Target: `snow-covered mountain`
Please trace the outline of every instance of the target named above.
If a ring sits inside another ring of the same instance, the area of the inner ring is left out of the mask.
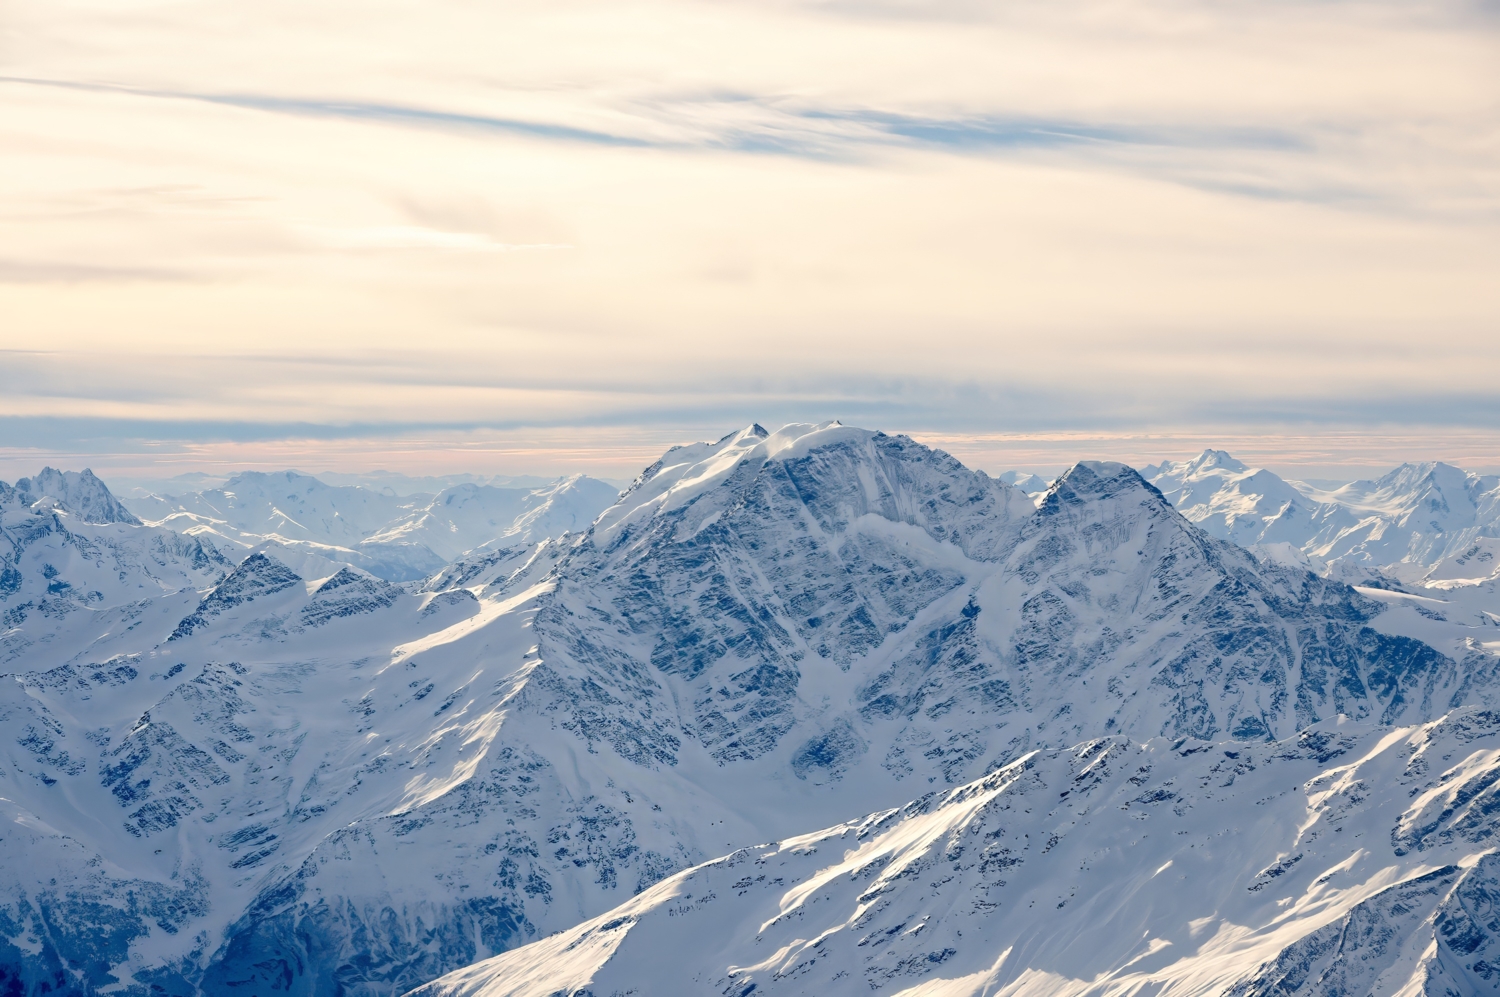
[[[0,481],[0,507],[19,506],[38,511],[55,508],[69,514],[78,521],[93,524],[125,523],[139,525],[140,521],[118,501],[105,485],[88,469],[78,472],[63,472],[47,467],[33,478],[21,478],[12,486]]]
[[[308,474],[243,472],[217,488],[175,496],[152,495],[124,500],[146,522],[214,542],[229,551],[271,550],[310,565],[315,557],[329,564],[349,563],[390,581],[424,579],[463,552],[488,544],[501,546],[583,529],[617,497],[617,488],[581,474],[539,487],[500,487],[465,482],[433,494],[404,494],[353,485],[330,485]]]
[[[1013,485],[1037,501],[1041,501],[1051,484],[1049,480],[1033,473],[1014,471],[1008,471],[997,476],[1002,482]]]
[[[447,488],[402,521],[387,525],[364,540],[365,545],[420,544],[448,562],[468,551],[487,546],[500,549],[520,542],[545,539],[562,533],[585,531],[596,517],[618,499],[618,489],[597,479],[577,474],[538,488],[510,488],[473,484],[461,484]]]
[[[1243,739],[1258,753],[1341,714],[1363,723],[1418,724],[1498,697],[1493,624],[1446,617],[1409,593],[1358,589],[1266,561],[1194,528],[1142,477],[1121,464],[1081,463],[1055,481],[1038,506],[1019,490],[908,439],[830,424],[744,431],[669,452],[591,525],[567,535],[471,551],[418,586],[398,587],[347,566],[308,576],[268,549],[215,578],[142,597],[130,620],[69,630],[81,639],[18,649],[0,682],[0,796],[10,810],[0,904],[0,961],[22,992],[392,994],[602,915],[678,871],[766,841],[782,841],[1024,767],[1101,736],[1128,749],[1154,738]],[[50,584],[47,556],[29,554],[3,612]],[[158,527],[110,524],[145,538],[172,536]],[[28,523],[67,515],[16,506]]]
[[[218,583],[234,567],[213,545],[163,529],[144,527],[117,504],[103,484],[87,472],[77,476],[46,472],[34,479],[22,479],[14,488],[0,484],[0,547],[0,670],[9,671],[22,661],[66,660],[122,640],[134,647],[137,629],[153,619],[161,626],[198,600],[198,590]]]
[[[1248,547],[1263,547],[1270,556],[1294,560],[1325,574],[1354,581],[1386,578],[1420,586],[1429,581],[1483,580],[1493,573],[1492,549],[1500,536],[1500,477],[1473,474],[1443,463],[1404,464],[1374,481],[1357,481],[1332,490],[1284,480],[1268,470],[1251,468],[1222,451],[1208,450],[1192,460],[1149,466],[1142,471],[1190,521],[1211,534]]]
[[[1437,723],[1395,730],[1327,720],[1279,743],[1104,737],[1061,751],[1034,751],[974,782],[817,832],[738,850],[675,876],[564,932],[451,974],[415,992],[414,997],[545,997],[555,994],[905,995],[1040,997],[1165,993],[1184,997],[1400,994],[1472,996],[1500,993],[1500,858],[1493,846],[1500,829],[1500,715],[1462,710]]]

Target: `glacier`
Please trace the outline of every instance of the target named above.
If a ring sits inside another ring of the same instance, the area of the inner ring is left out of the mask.
[[[1493,624],[1434,611],[1410,591],[1358,586],[1255,553],[1204,530],[1125,464],[1082,461],[1035,496],[904,437],[837,425],[752,426],[713,442],[673,448],[600,513],[570,512],[472,544],[423,579],[396,580],[271,543],[233,549],[146,512],[103,523],[104,502],[1,499],[0,973],[16,993],[398,994],[428,984],[451,992],[687,992],[835,984],[781,972],[810,958],[869,989],[866,954],[906,967],[879,986],[995,993],[1025,976],[1040,993],[1046,980],[1082,980],[1059,965],[1008,895],[976,893],[981,873],[956,869],[950,896],[995,904],[831,957],[807,949],[792,963],[736,974],[728,962],[694,964],[689,979],[625,973],[665,945],[735,953],[733,967],[770,965],[751,926],[772,886],[732,921],[706,914],[723,941],[671,913],[706,870],[787,861],[780,894],[817,880],[847,848],[886,855],[913,834],[1050,834],[1097,807],[1097,819],[1175,779],[1172,797],[1138,810],[1157,822],[1162,809],[1185,808],[1184,829],[1235,824],[1268,829],[1204,894],[1141,912],[1135,928],[1187,950],[1174,912],[1212,908],[1304,843],[1313,783],[1386,742],[1483,727],[1496,696]],[[1306,992],[1257,978],[1262,963],[1315,936],[1324,913],[1412,907],[1348,884],[1307,894],[1256,890],[1210,927],[1261,935],[1236,964],[1245,993]],[[1389,886],[1456,864],[1448,887],[1481,892],[1485,833],[1355,861],[1347,880]],[[1088,980],[1141,956],[1101,907],[1055,906],[1102,942]],[[1123,912],[1142,885],[1138,865],[1101,862],[1086,881],[1115,894]],[[813,918],[842,947],[858,898],[841,887]],[[1083,860],[1126,824],[1072,824],[1060,853]],[[1060,861],[1031,850],[1017,875],[1040,891],[1067,880]],[[1360,819],[1383,836],[1404,812],[1389,792]],[[912,858],[891,890],[917,889],[929,869],[962,859]],[[1063,794],[1033,815],[995,818],[1025,792]],[[1097,788],[1073,801],[1078,759],[1098,747]],[[1289,885],[1324,860],[1349,831],[1330,831],[1315,860],[1269,879]],[[1230,979],[1217,955],[1166,980]],[[1185,863],[1167,833],[1140,860]],[[880,908],[882,932],[917,901],[904,893]],[[1130,965],[1147,976],[1176,964],[1157,951]],[[1123,758],[1159,779],[1130,785]],[[601,958],[558,956],[559,938]],[[1287,783],[1272,806],[1257,779]],[[1460,962],[1421,961],[1431,980]]]

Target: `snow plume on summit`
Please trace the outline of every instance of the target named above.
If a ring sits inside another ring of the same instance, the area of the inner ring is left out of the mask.
[[[63,558],[62,515],[17,508],[5,514],[20,583],[0,609],[22,621],[0,682],[0,792],[23,825],[0,899],[4,969],[28,991],[392,995],[506,952],[488,987],[684,989],[865,986],[900,989],[1007,973],[1067,974],[1039,931],[1105,939],[1089,972],[1158,973],[1199,935],[1166,922],[1214,897],[1249,897],[1205,930],[1231,948],[1250,931],[1266,961],[1345,914],[1402,917],[1419,899],[1376,890],[1403,883],[1416,858],[1388,876],[1352,853],[1368,841],[1273,871],[1308,839],[1245,847],[1263,821],[1300,828],[1293,788],[1369,753],[1384,734],[1340,754],[1340,723],[1426,725],[1454,709],[1495,706],[1497,659],[1487,633],[1391,592],[1364,593],[1304,571],[1272,565],[1197,528],[1130,467],[1084,462],[1054,480],[1040,500],[906,437],[827,424],[746,430],[663,454],[591,527],[469,551],[418,585],[396,586],[346,565],[312,570],[270,550],[192,577],[183,558],[154,566]],[[1208,825],[1241,827],[1244,858],[1200,898],[1153,874],[1210,843]],[[694,978],[632,977],[628,967],[664,951],[730,952],[728,962],[681,961]],[[1444,745],[1417,798],[1436,802],[1465,756]],[[1133,931],[1141,952],[1094,894],[1149,900]],[[1425,873],[1479,855],[1434,815],[1445,851]],[[163,582],[128,603],[104,582],[150,571]],[[1261,904],[1295,895],[1250,885],[1302,883],[1277,929]],[[89,528],[156,541],[188,539],[148,525]],[[1315,881],[1345,859],[1366,888]],[[1217,963],[1195,964],[1183,979],[1227,980]],[[1356,839],[1352,824],[1318,838],[1324,850]],[[101,601],[47,592],[62,583],[105,593]],[[873,865],[844,868],[841,854],[868,847]],[[1159,826],[1161,806],[1193,815],[1161,832]],[[1026,883],[1026,903],[996,886],[989,879]],[[102,923],[111,940],[61,926]]]

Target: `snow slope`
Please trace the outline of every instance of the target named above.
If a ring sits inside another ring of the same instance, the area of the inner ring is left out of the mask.
[[[832,828],[740,850],[669,878],[621,905],[569,930],[443,977],[412,997],[543,997],[554,994],[869,994],[993,997],[1138,994],[1169,995],[1500,994],[1500,856],[1494,851],[1500,824],[1500,714],[1461,710],[1434,724],[1395,729],[1326,721],[1280,742],[1099,738],[1065,750],[1033,752],[975,782]]]
[[[410,593],[347,567],[328,578],[305,580],[263,553],[249,557],[204,595],[183,592],[138,609],[128,630],[78,647],[20,656],[27,665],[0,682],[0,722],[13,735],[0,742],[0,791],[17,824],[0,838],[8,859],[1,923],[12,947],[0,960],[30,987],[82,991],[124,980],[128,992],[197,992],[208,945],[255,900],[268,865],[287,852],[296,860],[353,819],[400,809],[430,752],[470,754],[480,742],[446,738],[429,687],[413,689],[398,665],[391,671],[392,651],[417,639],[440,643],[475,616],[479,604]],[[368,718],[380,713],[383,721],[377,736]]]
[[[399,588],[349,567],[309,576],[267,550],[210,579],[156,587],[125,623],[33,632],[0,679],[0,794],[14,819],[0,834],[7,861],[0,903],[0,966],[23,992],[392,994],[598,916],[680,870],[759,842],[787,839],[982,779],[1020,760],[1094,738],[1284,738],[1339,715],[1407,725],[1494,700],[1496,655],[1483,624],[1270,564],[1197,530],[1129,467],[1084,462],[1063,475],[1040,501],[906,438],[830,424],[744,431],[668,452],[589,528],[562,536],[470,551],[419,586]],[[104,560],[26,553],[0,612],[40,599],[52,583],[135,575]],[[174,535],[155,527],[109,525],[140,547]],[[68,517],[16,507],[26,532]]]

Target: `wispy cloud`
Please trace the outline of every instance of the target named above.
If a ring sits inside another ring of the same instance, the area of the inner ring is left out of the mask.
[[[314,98],[154,89],[103,83],[1,76],[0,83],[196,102],[276,113],[420,127],[486,131],[568,143],[673,150],[710,149],[816,157],[845,155],[879,146],[924,147],[976,153],[1024,149],[1126,145],[1186,149],[1200,148],[1307,151],[1308,139],[1289,131],[1256,127],[1127,124],[998,115],[924,115],[858,107],[812,106],[803,100],[742,94],[668,97],[626,105],[624,120],[637,122],[637,134],[593,130],[556,122],[532,121],[419,106]]]
[[[1500,243],[1500,125],[1494,111],[1495,21],[1467,0],[1418,9],[1385,0],[1333,3],[1112,0],[1000,5],[969,0],[557,0],[544,4],[359,5],[355,0],[268,0],[243,9],[220,4],[116,5],[107,13],[63,1],[8,10],[9,58],[0,84],[5,182],[0,189],[0,348],[47,344],[48,358],[3,355],[0,408],[7,418],[182,427],[183,435],[253,432],[468,431],[547,424],[584,435],[602,428],[830,417],[946,432],[1240,423],[1494,425]],[[3,426],[8,437],[65,432],[60,421]]]
[[[738,93],[672,94],[629,100],[611,109],[617,131],[585,128],[563,122],[531,120],[392,103],[146,88],[104,83],[0,76],[0,83],[201,103],[279,114],[386,126],[521,138],[572,145],[671,152],[722,152],[832,162],[860,162],[903,149],[982,157],[1052,157],[1054,161],[1135,174],[1229,196],[1411,210],[1415,207],[1380,185],[1378,178],[1346,171],[1335,178],[1318,158],[1322,138],[1359,132],[1355,124],[1295,128],[1180,119],[1170,123],[1033,116],[998,113],[927,113],[809,102],[806,98]],[[430,248],[460,249],[462,240],[439,236],[425,243]],[[516,245],[510,248],[557,248],[546,244]],[[414,235],[406,240],[413,249],[421,239]],[[1257,164],[1245,156],[1270,157]]]
[[[0,83],[46,87],[86,92],[115,94],[149,98],[192,101],[230,107],[277,113],[405,125],[487,131],[559,141],[611,146],[644,146],[652,144],[635,138],[564,125],[387,103],[161,89],[92,82],[5,76],[0,76]]]
[[[185,281],[197,279],[194,275],[186,271],[171,268],[119,266],[37,260],[0,259],[0,283],[27,284],[66,284],[104,282]]]
[[[353,250],[437,250],[453,252],[502,253],[516,252],[568,250],[574,246],[558,243],[506,243],[496,241],[484,233],[441,230],[416,226],[388,226],[357,228],[333,228],[304,226],[299,230],[312,241],[334,248]]]

